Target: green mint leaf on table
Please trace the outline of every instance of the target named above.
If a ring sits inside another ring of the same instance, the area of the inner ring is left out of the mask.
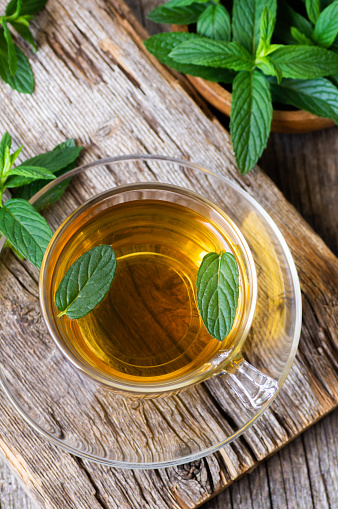
[[[200,15],[205,9],[207,5],[206,2],[199,2],[187,0],[172,0],[156,8],[149,13],[147,17],[150,20],[158,23],[175,24],[180,24],[182,25],[196,23]]]
[[[305,3],[308,17],[313,24],[315,24],[320,14],[320,0],[306,0]]]
[[[216,40],[222,40],[226,42],[229,42],[231,38],[231,27],[230,16],[228,12],[224,6],[218,4],[216,5],[209,5],[205,10],[199,17],[197,23],[197,32],[199,35],[207,37]]]
[[[270,131],[273,112],[269,82],[257,69],[252,72],[241,71],[235,78],[233,84],[230,126],[233,146],[237,164],[242,174],[245,174],[253,168],[266,146]]]
[[[271,58],[279,65],[285,78],[304,79],[320,77],[338,73],[338,55],[332,51],[316,46],[308,46],[291,45],[279,48],[270,54]]]
[[[55,302],[56,306],[60,312],[58,316],[66,315],[72,319],[78,319],[84,317],[94,309],[104,298],[108,292],[115,275],[116,267],[116,256],[111,246],[107,245],[102,245],[93,248],[85,253],[72,264],[63,278],[55,294]]]
[[[27,201],[19,199],[9,199],[0,209],[0,231],[16,249],[36,267],[40,268],[45,250],[52,236],[52,232],[47,222]]]
[[[199,38],[198,35],[186,32],[172,32],[170,33],[165,33],[157,34],[144,41],[144,44],[148,51],[153,55],[161,62],[180,72],[193,76],[198,76],[210,81],[226,83],[231,83],[235,75],[233,71],[198,65],[181,63],[177,62],[169,56],[173,49],[182,43],[191,40],[195,40]]]
[[[204,324],[210,335],[221,342],[229,333],[233,325],[234,320],[238,303],[239,291],[239,272],[237,262],[233,254],[227,252],[222,254],[210,253],[204,256],[197,275],[197,301],[200,314]]]
[[[313,33],[313,40],[320,46],[328,48],[332,45],[336,38],[338,34],[338,1],[336,0],[332,4],[327,6],[321,13],[318,18],[315,25]]]
[[[274,101],[285,103],[310,112],[321,117],[332,118],[338,125],[338,89],[331,81],[325,78],[317,78],[310,80],[301,80],[283,79],[280,85],[271,83],[271,90]]]
[[[188,64],[202,65],[214,67],[229,68],[236,71],[241,70],[251,70],[254,65],[254,60],[245,48],[234,42],[230,42],[214,41],[206,38],[198,37],[200,38],[189,41],[183,43],[178,46],[168,55],[177,62]]]
[[[244,47],[251,55],[255,55],[258,46],[260,35],[260,26],[262,14],[265,7],[271,11],[274,16],[276,16],[277,5],[276,0],[234,0],[233,3],[232,26],[233,34],[233,40]]]
[[[6,174],[9,176],[15,176],[6,182],[6,187],[11,188],[20,187],[21,185],[25,185],[25,183],[29,183],[39,179],[52,180],[56,178],[54,174],[48,170],[44,168],[33,166],[20,165],[15,168],[13,168]]]
[[[76,167],[76,161],[80,154],[83,147],[76,147],[75,140],[71,139],[56,146],[53,151],[36,156],[26,161],[22,164],[38,164],[51,171],[57,177]],[[60,199],[70,182],[69,178],[54,187],[44,194],[34,205],[35,209],[39,211],[48,206],[54,203]],[[14,197],[20,198],[28,200],[44,187],[47,183],[43,180],[36,180],[30,184],[21,187],[14,192]]]
[[[7,44],[8,60],[9,70],[11,75],[13,76],[16,74],[17,70],[17,56],[14,43],[13,42],[12,37],[7,25],[6,21],[2,18],[2,25],[4,32],[4,36]]]
[[[11,149],[12,139],[8,132],[6,132],[2,138],[0,142],[0,174],[2,174],[2,170],[4,166],[5,158],[5,153],[6,149]]]
[[[21,50],[14,44],[17,58],[17,73],[13,76],[11,75],[7,55],[7,45],[3,30],[0,29],[0,78],[11,87],[21,93],[32,94],[34,90],[34,77],[29,62]]]
[[[28,15],[34,15],[40,12],[46,5],[48,0],[23,0],[19,13],[21,16]],[[9,16],[13,15],[16,12],[18,4],[18,0],[11,0],[7,6],[6,11],[6,15]]]
[[[11,24],[20,35],[25,40],[30,44],[31,44],[34,54],[37,50],[33,36],[28,26],[18,22],[11,22]]]
[[[314,45],[313,41],[304,34],[297,28],[295,27],[291,27],[290,32],[294,40],[300,44],[301,45]]]

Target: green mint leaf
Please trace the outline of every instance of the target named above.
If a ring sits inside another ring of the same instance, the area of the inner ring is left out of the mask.
[[[197,76],[207,80],[215,82],[230,83],[232,82],[235,75],[233,71],[198,65],[179,63],[169,56],[173,49],[182,43],[191,40],[196,40],[200,36],[190,33],[170,32],[172,33],[165,33],[157,34],[144,41],[144,44],[148,51],[156,57],[161,62],[180,72],[193,76]]]
[[[6,177],[7,179],[8,172],[9,172],[12,165],[10,151],[9,147],[6,147],[4,153],[4,164],[2,170],[2,176]]]
[[[49,242],[52,236],[52,232],[46,220],[26,201],[19,199],[9,199],[0,210],[0,231],[21,254],[37,267],[40,268],[43,256]]]
[[[21,165],[14,168],[10,169],[7,176],[14,176],[6,182],[6,187],[9,188],[21,187],[21,186],[39,179],[48,180],[52,180],[56,178],[54,174],[48,170],[42,167]]]
[[[34,207],[37,211],[40,211],[51,205],[55,203],[62,197],[64,193],[71,181],[71,179],[69,178],[58,184],[47,192],[44,193],[42,197],[35,202]],[[26,186],[20,189],[24,190],[31,186],[30,190],[31,192],[35,187],[36,191],[32,195],[37,194],[35,193],[45,186],[40,183],[44,181],[36,181],[31,183],[30,186]],[[22,197],[24,200],[24,192]],[[14,196],[16,197],[16,192]]]
[[[200,3],[195,1],[185,0],[171,0],[171,1],[154,9],[148,14],[147,18],[158,23],[175,24],[182,25],[196,23],[200,15],[206,9],[206,2]]]
[[[258,46],[260,35],[260,24],[263,11],[266,6],[276,17],[277,4],[275,0],[234,0],[233,3],[232,28],[233,32],[233,40],[246,48],[250,54],[255,55]]]
[[[278,49],[271,54],[271,56],[275,62],[279,65],[285,78],[303,79],[327,76],[333,74],[338,73],[338,54],[336,54],[332,51],[316,46],[306,46],[290,45]]]
[[[331,118],[338,124],[338,89],[330,80],[323,78],[315,78],[317,79],[302,80],[283,79],[280,85],[271,83],[272,100],[291,105],[322,117]]]
[[[298,42],[301,45],[310,45],[308,46],[314,45],[314,44],[311,39],[310,39],[297,28],[295,27],[291,27],[290,30],[290,32],[294,40]]]
[[[233,84],[231,112],[230,129],[236,161],[240,170],[243,175],[253,168],[266,146],[270,131],[273,111],[269,83],[265,77],[257,70],[250,72],[241,71],[235,78]]]
[[[83,147],[69,146],[62,144],[53,150],[53,151],[35,156],[27,160],[16,168],[20,169],[21,166],[38,166],[50,171],[57,176],[60,176],[56,173],[74,162],[78,157]],[[7,182],[7,187],[19,187],[28,185],[33,181],[32,178],[22,176],[19,183],[17,179],[13,183],[14,177],[9,179]]]
[[[274,62],[273,59],[268,56],[267,56],[262,57],[258,58],[260,59],[256,59],[256,66],[263,71],[264,74],[274,76],[277,78],[278,83],[280,83],[282,79],[282,71],[279,65]]]
[[[265,7],[262,14],[260,25],[260,37],[256,53],[257,56],[264,56],[270,45],[276,21],[276,15],[272,11]]]
[[[200,314],[204,324],[210,335],[221,342],[230,332],[234,322],[238,303],[239,291],[239,272],[237,262],[233,254],[227,252],[222,254],[210,253],[204,256],[197,275],[197,301]]]
[[[290,27],[296,27],[299,31],[305,35],[310,39],[312,36],[312,26],[310,22],[304,17],[298,13],[287,4],[285,0],[278,0],[277,22],[276,25],[275,34],[277,38],[284,42],[288,44],[294,44],[294,41],[290,31]]]
[[[13,245],[7,240],[6,241],[4,245],[4,249],[5,248],[11,249],[14,254],[21,260],[24,260],[25,258],[19,251],[15,249]]]
[[[202,65],[214,67],[227,68],[237,71],[240,70],[251,70],[254,65],[254,61],[250,54],[241,46],[235,42],[228,43],[220,41],[215,41],[205,38],[199,37],[199,38],[189,41],[183,43],[178,46],[168,55],[177,62],[188,64]]]
[[[211,39],[218,40],[222,40],[226,42],[229,42],[231,38],[231,29],[230,16],[228,12],[224,6],[219,4],[215,5],[209,5],[205,10],[199,17],[197,23],[197,32],[199,35],[207,37]]]
[[[19,14],[23,16],[24,15],[34,15],[41,11],[45,6],[48,0],[24,0],[20,9]],[[18,0],[11,0],[7,6],[6,11],[6,16],[11,16],[16,12],[17,8]]]
[[[74,162],[79,156],[83,147],[78,147],[75,145],[75,141],[72,139],[60,144],[51,151],[32,157],[25,161],[22,165],[27,166],[39,166],[44,168],[50,171],[55,174],[57,171],[61,170],[66,166]]]
[[[45,154],[41,154],[30,159],[23,164],[31,163],[42,165],[54,173],[57,178],[76,166],[76,160],[80,153],[83,147],[76,147],[75,139],[69,139],[55,147],[54,150]],[[68,186],[71,179],[67,179],[60,183],[47,192],[34,204],[34,208],[39,211],[59,200]],[[14,197],[28,200],[46,185],[45,180],[36,180],[30,184],[22,186],[14,192]],[[68,148],[76,148],[76,151],[69,151]]]
[[[4,36],[5,38],[7,43],[8,61],[10,73],[13,77],[16,74],[17,70],[17,55],[15,50],[15,46],[13,42],[11,34],[8,28],[7,24],[3,18],[2,21],[2,25],[4,32]]]
[[[313,33],[313,38],[316,43],[320,46],[327,48],[331,46],[336,38],[338,34],[338,1],[336,0],[322,11],[317,20],[315,26]]]
[[[11,22],[11,24],[24,40],[26,40],[33,48],[33,49],[34,54],[37,50],[33,36],[29,28],[23,24],[15,22]]]
[[[320,14],[320,0],[306,0],[305,3],[308,17],[313,24],[315,24]]]
[[[111,246],[107,245],[102,245],[93,248],[85,253],[72,264],[63,278],[55,295],[55,302],[56,306],[60,312],[59,317],[65,314],[72,319],[78,319],[84,317],[94,309],[104,298],[109,290],[115,275],[116,267],[116,256]]]
[[[11,153],[10,159],[10,163],[12,167],[14,163],[17,158],[21,152],[23,147],[24,146],[20,146],[12,155]]]
[[[12,139],[8,132],[6,131],[0,142],[0,175],[2,172],[2,170],[4,166],[5,160],[5,151],[7,147],[10,150],[12,143]]]
[[[32,94],[34,90],[34,77],[29,62],[21,50],[14,44],[17,58],[17,73],[13,76],[11,75],[7,58],[7,44],[5,39],[3,30],[0,30],[0,76],[5,83],[9,84],[10,87],[21,93]]]

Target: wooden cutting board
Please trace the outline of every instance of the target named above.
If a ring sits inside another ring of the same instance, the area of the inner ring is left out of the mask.
[[[20,95],[1,84],[0,131],[8,130],[17,142],[25,144],[24,157],[48,150],[65,138],[74,137],[87,147],[84,162],[110,155],[133,153],[161,153],[201,162],[236,181],[258,200],[278,224],[290,247],[298,269],[303,295],[303,329],[299,350],[291,372],[279,396],[260,421],[239,439],[218,453],[188,465],[153,471],[123,471],[80,460],[47,443],[23,422],[1,392],[0,397],[0,449],[42,507],[63,508],[195,508],[294,438],[305,429],[337,406],[338,395],[337,372],[337,294],[338,266],[336,258],[265,175],[258,168],[245,178],[241,177],[236,168],[228,134],[200,101],[184,78],[170,72],[147,54],[142,45],[146,33],[122,2],[115,0],[49,0],[47,9],[38,17],[35,31],[39,47],[38,53],[31,58],[36,79],[36,91],[32,97]],[[31,292],[37,284],[18,263],[20,278]],[[13,279],[18,276],[12,261],[0,262],[0,272],[12,269]],[[6,301],[0,295],[0,312]],[[0,335],[6,333],[0,322]]]

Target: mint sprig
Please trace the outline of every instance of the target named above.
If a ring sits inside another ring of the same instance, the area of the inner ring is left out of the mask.
[[[21,37],[29,43],[32,47],[35,53],[36,47],[33,36],[29,28],[29,23],[33,18],[46,4],[48,0],[11,0],[7,6],[5,14],[0,17],[0,78],[11,87],[21,93],[32,94],[34,90],[34,77],[29,62],[21,50],[14,42],[9,26],[15,29]]]
[[[197,292],[197,301],[200,314],[204,324],[210,335],[221,342],[230,332],[234,322],[238,303],[239,291],[239,269],[234,255],[228,252],[219,254],[211,252],[205,255],[198,271],[196,284]]]
[[[233,5],[233,17],[232,22],[233,40],[244,47],[252,55],[256,54],[260,36],[261,20],[264,9],[267,8],[276,17],[277,4],[276,0],[234,0]]]
[[[178,24],[188,24],[189,13],[198,33],[170,34],[158,34],[145,41],[146,48],[163,63],[181,72],[224,84],[232,84],[232,102],[230,126],[236,160],[240,171],[244,174],[254,167],[265,146],[269,135],[272,113],[270,88],[273,87],[273,99],[279,103],[289,104],[337,121],[333,100],[338,89],[338,1],[303,0],[305,5],[299,13],[284,0],[275,0],[233,0],[232,16],[216,1],[172,0],[150,12],[149,19]],[[247,89],[240,87],[241,80],[247,84]],[[229,27],[229,17],[232,29],[232,41]],[[185,9],[182,17],[177,9]],[[317,87],[323,85],[322,94]],[[243,138],[238,136],[238,132],[243,132]],[[237,92],[242,89],[243,95]]]
[[[37,211],[54,202],[61,197],[69,182],[69,179],[47,193],[43,197],[34,207],[27,202],[31,196],[45,185],[46,181],[54,179],[60,174],[74,167],[82,147],[76,147],[73,138],[59,145],[51,152],[31,158],[17,166],[13,166],[22,150],[22,146],[11,154],[12,138],[6,131],[0,142],[0,231],[7,239],[7,245],[13,248],[13,251],[30,260],[35,266],[40,267],[42,258],[52,234],[51,230],[44,218]],[[14,196],[3,204],[3,197],[5,190],[17,188],[14,192]]]

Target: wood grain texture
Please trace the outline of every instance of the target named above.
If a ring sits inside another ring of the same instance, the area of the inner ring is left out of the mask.
[[[338,440],[337,436],[338,420],[338,411],[334,412],[308,430],[291,444],[280,451],[248,475],[237,481],[229,488],[210,501],[202,505],[203,509],[281,509],[326,509],[338,507]]]
[[[25,425],[2,395],[0,400],[2,420],[0,448],[43,507],[148,507],[195,507],[226,486],[239,475],[250,469],[337,404],[336,368],[333,363],[337,342],[334,322],[336,260],[320,239],[310,229],[261,171],[257,169],[244,179],[239,176],[235,166],[228,135],[208,111],[199,109],[186,92],[193,93],[182,77],[173,76],[144,52],[140,38],[145,36],[143,29],[131,18],[123,5],[116,2],[74,2],[67,4],[51,0],[46,10],[39,18],[39,52],[32,59],[37,82],[35,95],[31,98],[19,96],[7,88],[3,89],[3,109],[0,113],[0,127],[9,129],[17,142],[25,140],[25,156],[49,149],[65,137],[74,136],[88,146],[86,161],[101,156],[134,151],[166,153],[204,162],[234,179],[260,200],[278,223],[287,239],[295,257],[303,285],[305,310],[302,343],[290,377],[283,388],[283,393],[263,418],[246,436],[219,453],[188,466],[148,472],[123,472],[76,459],[46,443]],[[25,281],[26,297],[35,292],[34,283],[25,266],[9,258],[1,270],[13,287],[19,288],[16,273]],[[128,490],[134,495],[128,498]]]

